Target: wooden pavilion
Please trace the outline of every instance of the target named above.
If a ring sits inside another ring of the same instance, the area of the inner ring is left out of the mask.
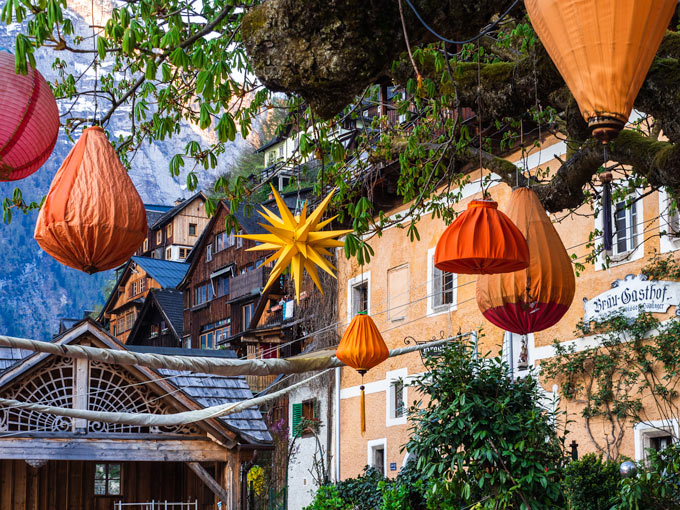
[[[11,408],[0,408],[0,508],[18,510],[155,510],[167,502],[169,510],[205,510],[209,509],[240,510],[245,502],[242,492],[247,473],[259,450],[271,450],[271,437],[258,409],[251,409],[229,416],[171,428],[146,427],[94,422]],[[158,371],[142,367],[123,367],[5,348],[0,350],[0,396],[27,402],[38,402],[55,406],[102,411],[148,413],[173,413],[246,399],[252,396],[244,377],[223,377],[166,370]],[[123,350],[127,348],[88,318],[51,341],[58,344],[79,344]],[[182,350],[184,354],[196,351]]]

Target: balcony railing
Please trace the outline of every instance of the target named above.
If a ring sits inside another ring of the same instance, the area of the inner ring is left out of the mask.
[[[261,267],[237,276],[233,277],[230,282],[230,299],[236,299],[245,296],[258,293],[265,286],[266,282],[270,275],[271,269],[266,267]]]

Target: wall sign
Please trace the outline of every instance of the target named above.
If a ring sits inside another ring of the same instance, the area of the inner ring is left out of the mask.
[[[395,463],[390,463],[390,471],[396,471],[397,469],[397,464]]]
[[[612,283],[611,289],[591,299],[584,298],[584,322],[600,321],[614,314],[621,314],[627,317],[636,317],[641,311],[653,313],[666,313],[671,306],[676,306],[676,315],[680,315],[680,282],[648,280],[645,275],[630,275]]]
[[[459,331],[459,335],[448,337],[447,338],[444,331],[440,331],[439,339],[435,336],[428,340],[418,340],[411,336],[404,337],[404,343],[407,345],[415,344],[420,345],[437,342],[445,340],[449,342],[466,340],[471,341],[474,346],[474,355],[477,356],[477,333],[473,332],[462,334]],[[423,364],[429,357],[435,357],[443,351],[447,344],[443,344],[428,346],[420,350],[420,353]]]

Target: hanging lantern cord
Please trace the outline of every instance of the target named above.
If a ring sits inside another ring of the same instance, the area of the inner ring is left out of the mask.
[[[93,65],[95,74],[94,91],[94,106],[93,119],[92,124],[97,126],[98,122],[97,120],[98,108],[98,61],[97,40],[95,30],[94,7],[94,0],[91,0],[91,11],[92,29],[92,33],[94,50],[94,58]]]
[[[477,65],[478,93],[477,97],[478,109],[477,113],[478,119],[479,143],[479,156],[480,178],[480,184],[482,192],[482,198],[483,200],[487,199],[487,192],[484,185],[484,180],[482,162],[482,152],[483,148],[482,135],[482,130],[481,107],[482,103],[481,94],[482,87],[481,86],[481,65],[480,61],[481,57],[481,53],[479,41],[477,41],[478,50],[477,55]]]

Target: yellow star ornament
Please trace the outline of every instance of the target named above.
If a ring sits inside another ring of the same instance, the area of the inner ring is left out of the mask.
[[[296,300],[299,302],[303,270],[307,271],[318,289],[323,293],[317,271],[316,265],[335,278],[335,267],[326,257],[332,256],[328,248],[340,247],[344,244],[336,238],[352,232],[352,230],[320,231],[338,216],[320,221],[334,194],[335,188],[308,217],[306,201],[300,214],[295,217],[290,211],[276,189],[272,185],[272,189],[279,211],[279,216],[262,206],[264,212],[258,211],[270,224],[258,223],[271,234],[246,234],[237,236],[263,243],[247,250],[250,251],[267,250],[276,252],[264,261],[263,265],[276,260],[275,264],[264,290],[265,291],[270,287],[289,265],[295,286]]]

